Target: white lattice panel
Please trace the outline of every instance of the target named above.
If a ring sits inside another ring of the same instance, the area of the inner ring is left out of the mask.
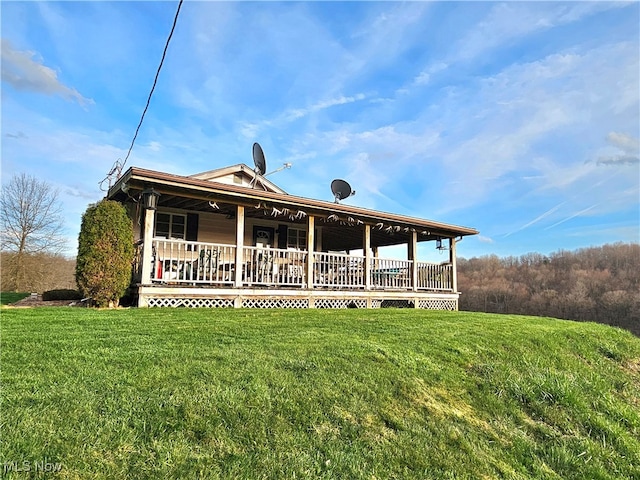
[[[324,298],[316,299],[314,303],[316,308],[326,308],[330,309],[349,308],[366,308],[366,299],[344,299]]]
[[[423,309],[438,310],[448,310],[453,311],[457,310],[457,300],[445,299],[429,299],[425,300],[419,300],[418,307]]]
[[[186,298],[180,297],[176,298],[166,297],[152,297],[147,299],[149,307],[168,307],[209,308],[226,308],[233,307],[234,305],[233,299],[219,298]]]
[[[308,308],[309,304],[308,299],[292,298],[278,298],[263,297],[259,298],[245,298],[242,302],[242,307],[247,308]]]

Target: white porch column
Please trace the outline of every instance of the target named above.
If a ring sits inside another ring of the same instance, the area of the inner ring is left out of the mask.
[[[315,228],[315,217],[312,215],[308,215],[307,234],[307,261],[306,268],[307,288],[312,289],[314,284],[314,260]]]
[[[452,282],[453,292],[456,293],[458,292],[457,285],[457,273],[456,250],[456,242],[455,238],[450,238],[449,243],[450,249],[449,247],[450,258],[449,260],[452,266]]]
[[[244,257],[243,255],[244,239],[245,211],[244,206],[238,204],[236,215],[236,245],[235,268],[235,287],[242,287],[243,281],[243,271]]]
[[[412,230],[408,245],[408,260],[412,261],[411,268],[411,280],[412,290],[417,292],[418,288],[418,269],[416,264],[417,260],[417,232]]]
[[[363,239],[363,248],[365,255],[365,266],[364,270],[365,280],[365,289],[370,291],[371,287],[371,246],[370,248],[371,240],[371,228],[369,224],[365,224]]]
[[[153,234],[155,219],[155,209],[149,209],[144,211],[143,237],[141,275],[141,285],[150,285],[151,283],[153,248]]]

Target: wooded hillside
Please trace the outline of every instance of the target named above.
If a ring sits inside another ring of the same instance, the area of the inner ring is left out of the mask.
[[[23,254],[21,262],[17,262],[17,254],[10,252],[0,252],[0,283],[2,291],[9,292],[16,291],[29,293],[33,292],[42,293],[47,290],[60,289],[76,289],[75,274],[75,259],[69,259],[62,256],[48,253],[30,254]]]
[[[598,322],[625,328],[640,336],[640,244],[629,244],[617,243],[571,251],[559,251],[546,256],[535,252],[518,257],[500,258],[494,255],[478,258],[458,259],[458,288],[462,293],[460,300],[460,310],[500,313],[513,313]]]

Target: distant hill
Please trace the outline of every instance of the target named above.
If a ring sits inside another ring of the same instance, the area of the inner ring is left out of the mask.
[[[535,253],[514,257],[501,258],[494,256],[458,260],[458,287],[462,294],[460,301],[460,310],[496,313],[511,313],[544,316],[585,321],[594,321],[624,328],[640,336],[640,244],[617,243],[571,251],[559,251],[547,256]]]

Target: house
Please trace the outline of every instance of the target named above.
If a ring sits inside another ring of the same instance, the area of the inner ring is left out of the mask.
[[[456,279],[456,242],[465,236],[477,234],[475,229],[366,209],[341,203],[317,200],[291,195],[246,165],[242,164],[189,176],[180,176],[131,166],[108,191],[107,198],[124,204],[134,223],[137,249],[131,285],[139,306],[324,308],[400,306],[433,309],[457,310],[459,296]],[[447,261],[440,263],[423,262],[417,258],[418,242],[429,242],[433,247],[448,251]],[[379,257],[380,246],[407,245],[406,260]]]

